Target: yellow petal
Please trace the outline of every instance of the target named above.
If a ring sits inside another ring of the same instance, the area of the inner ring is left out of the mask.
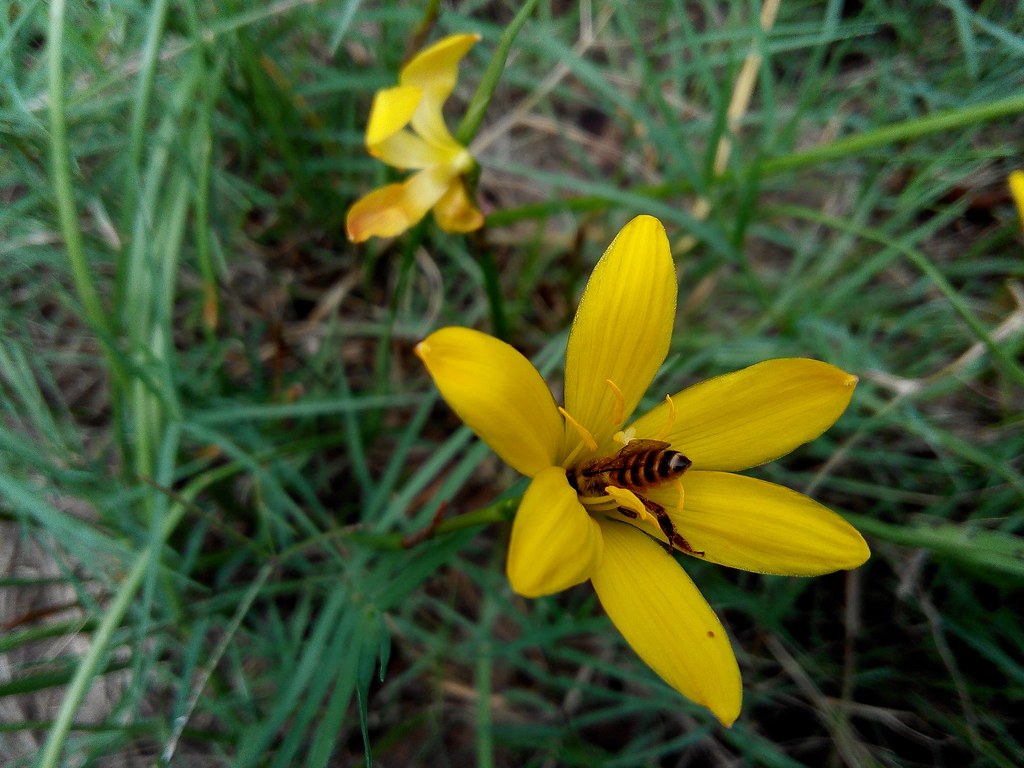
[[[1010,191],[1016,205],[1021,223],[1022,228],[1024,228],[1024,171],[1020,170],[1015,170],[1009,174],[1008,183]]]
[[[665,440],[691,460],[693,469],[739,470],[762,464],[784,455],[821,434],[838,419],[850,402],[858,378],[829,364],[810,359],[793,358],[771,360],[699,383],[673,396],[675,416],[666,403],[658,406],[633,423],[637,436]]]
[[[563,428],[562,421],[548,386],[530,362],[510,345],[478,331],[466,328],[448,327],[434,332],[416,347],[415,351],[424,363],[443,397],[464,422],[507,463],[521,473],[531,477],[554,464]]]
[[[443,195],[452,182],[452,170],[445,166],[438,166],[419,171],[403,183],[389,185],[373,191],[356,202],[349,210],[346,220],[346,228],[349,239],[354,242],[362,242],[373,236],[382,237],[391,237],[402,233],[420,221],[426,213]]]
[[[424,96],[412,119],[413,128],[427,140],[440,146],[455,143],[444,124],[442,106],[449,96],[457,81],[459,62],[481,36],[474,34],[461,34],[444,38],[415,56],[401,71],[400,84],[415,86],[423,90]]]
[[[402,169],[420,169],[442,164],[450,159],[451,155],[449,151],[440,149],[408,131],[403,130],[391,135],[379,143],[368,147],[371,155],[394,167]]]
[[[660,222],[651,216],[637,216],[622,229],[596,266],[585,290],[571,329],[566,355],[565,406],[570,415],[591,432],[600,446],[623,426],[615,418],[628,419],[666,356],[669,347],[676,305],[676,275],[666,234]],[[567,431],[566,451],[578,442],[576,431]]]
[[[415,86],[398,86],[379,91],[375,94],[366,131],[366,144],[371,147],[384,141],[401,130],[408,124],[416,110],[423,95],[423,90]]]
[[[412,129],[439,152],[450,157],[461,150],[465,151],[465,148],[461,145],[450,135],[439,106],[435,108],[434,102],[424,99],[411,120]]]
[[[567,481],[562,467],[548,467],[534,477],[524,496],[514,519],[507,561],[507,574],[514,591],[526,597],[538,597],[558,592],[587,580],[601,562],[603,549],[601,530],[598,524],[585,510]]]
[[[457,80],[459,63],[464,56],[481,37],[477,34],[456,34],[444,38],[426,48],[411,59],[401,70],[399,81],[404,86],[416,86],[431,93],[434,98],[444,101],[450,94]]]
[[[483,215],[470,199],[467,193],[464,182],[460,179],[455,181],[434,207],[433,212],[440,228],[448,232],[469,232],[480,228],[484,222]]]
[[[664,680],[683,695],[708,708],[727,727],[740,715],[742,688],[738,666],[725,631],[717,617],[683,569],[658,543],[629,525],[606,520],[600,523],[604,539],[604,558],[591,578],[604,609],[636,653]]]
[[[678,531],[695,550],[705,552],[703,559],[726,566],[754,572],[796,576],[811,576],[858,567],[868,559],[870,551],[861,534],[841,517],[803,494],[772,483],[732,473],[692,470],[684,476],[685,508],[677,513],[672,505],[676,491],[664,487],[649,491],[649,497],[665,506]],[[661,539],[660,532],[651,531]]]

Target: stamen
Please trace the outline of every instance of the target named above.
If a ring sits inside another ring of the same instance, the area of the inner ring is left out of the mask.
[[[595,439],[589,431],[572,417],[563,407],[558,407],[558,410],[566,420],[580,435],[584,443],[590,451],[596,451],[598,447]]]
[[[623,394],[617,385],[611,379],[606,379],[606,382],[616,399],[616,406],[613,415],[613,422],[614,426],[619,427],[624,423],[625,399]]]
[[[665,398],[669,408],[669,413],[667,421],[654,439],[662,441],[674,425],[676,417],[676,411],[674,403],[670,395],[667,394]]]
[[[579,441],[561,463],[561,466],[567,470],[573,466],[580,455],[586,447],[583,441]]]
[[[618,502],[612,495],[603,495],[601,496],[579,496],[578,500],[585,508],[589,514],[603,514],[608,515],[615,512],[622,513],[620,508],[626,506]]]

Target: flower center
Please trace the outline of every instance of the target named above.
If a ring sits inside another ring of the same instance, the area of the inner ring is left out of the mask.
[[[675,513],[681,513],[684,503],[684,489],[680,477],[692,465],[688,458],[661,439],[668,434],[675,422],[676,411],[671,396],[666,396],[668,411],[666,422],[653,439],[637,439],[634,427],[616,432],[612,439],[623,446],[613,454],[580,460],[580,455],[585,448],[594,454],[599,447],[593,434],[563,408],[558,408],[567,422],[582,438],[563,463],[566,468],[566,478],[589,513],[618,514],[630,520],[649,523],[659,528],[670,546],[700,556],[677,531],[666,508],[646,496],[648,489],[673,483],[677,491]],[[624,420],[625,399],[621,391],[610,379],[606,382],[616,397],[616,407],[613,412],[613,426],[621,427]]]
[[[457,148],[451,161],[453,167],[457,170],[459,175],[463,174],[471,170],[475,162],[472,154],[466,148],[456,144]]]
[[[568,469],[575,463],[584,449],[592,453],[596,452],[599,447],[593,433],[580,423],[564,407],[557,407],[559,411],[569,425],[580,435],[581,439],[561,464]],[[612,417],[612,423],[614,427],[621,427],[625,418],[625,398],[620,388],[610,379],[606,379],[606,383],[615,398],[615,404]],[[620,430],[613,438],[624,444],[633,438],[619,439],[625,433]],[[636,430],[629,430],[631,436]]]

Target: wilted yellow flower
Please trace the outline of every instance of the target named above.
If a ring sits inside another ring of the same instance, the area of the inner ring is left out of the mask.
[[[466,424],[511,466],[532,479],[514,519],[506,570],[514,591],[529,597],[551,594],[590,579],[609,617],[634,649],[672,688],[710,709],[723,724],[731,725],[740,713],[742,692],[738,666],[723,626],[688,576],[666,549],[666,527],[654,512],[667,513],[678,550],[711,562],[761,573],[809,576],[857,567],[870,553],[861,535],[839,516],[800,493],[734,472],[770,461],[819,436],[841,415],[851,399],[857,378],[823,362],[807,359],[774,359],[697,384],[674,395],[624,427],[668,352],[676,305],[676,274],[665,231],[656,218],[641,216],[624,226],[595,268],[573,322],[566,354],[565,407],[559,409],[538,370],[512,346],[473,329],[453,327],[437,330],[415,348],[445,399]],[[594,468],[615,464],[620,451],[637,440],[683,454],[692,463],[680,479],[644,487],[653,467],[596,474]],[[604,491],[580,487],[581,480],[607,480]]]
[[[375,96],[366,132],[366,143],[370,154],[391,166],[418,171],[404,182],[387,185],[370,193],[353,204],[347,215],[346,226],[349,239],[360,243],[373,236],[386,237],[398,235],[416,224],[432,209],[439,226],[448,232],[468,232],[483,226],[483,216],[468,196],[462,175],[474,167],[475,162],[469,151],[451,136],[443,118],[442,107],[456,85],[459,61],[480,38],[473,33],[446,37],[417,55],[401,70],[398,86],[379,91]]]

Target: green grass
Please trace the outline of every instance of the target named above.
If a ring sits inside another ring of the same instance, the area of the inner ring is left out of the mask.
[[[783,2],[772,30],[760,32],[755,3],[540,3],[517,37],[477,138],[488,227],[481,238],[443,234],[431,221],[395,241],[350,245],[343,218],[352,200],[394,176],[365,153],[362,133],[374,90],[391,84],[422,21],[420,3],[3,3],[0,31],[0,760],[6,765],[349,765],[614,766],[742,763],[748,765],[1014,766],[1020,761],[1024,631],[1016,606],[1024,586],[1024,237],[1004,179],[1024,162],[1024,7],[1008,3]],[[639,212],[661,217],[676,248],[681,277],[678,325],[654,394],[774,356],[816,356],[861,376],[852,407],[824,437],[754,474],[807,492],[848,517],[869,538],[874,556],[860,570],[807,580],[739,573],[688,559],[684,564],[730,630],[745,679],[744,714],[730,731],[670,690],[629,651],[586,586],[532,602],[513,596],[503,572],[511,509],[525,485],[450,414],[411,349],[438,326],[459,323],[502,334],[558,381],[567,328],[587,274],[620,225]],[[455,129],[518,3],[445,3],[428,37],[477,30],[484,38],[467,57],[448,119]],[[725,110],[752,41],[764,57],[749,107],[732,136]],[[714,156],[724,135],[734,147],[720,174]],[[412,543],[439,513],[444,517],[435,537]]]

